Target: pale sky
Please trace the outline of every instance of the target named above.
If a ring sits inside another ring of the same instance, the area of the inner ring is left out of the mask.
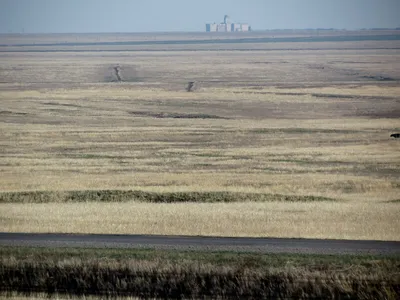
[[[326,28],[352,29],[384,27],[394,28],[400,26],[400,0],[194,0],[44,0],[0,0],[0,33],[7,33],[67,33],[90,32],[128,32],[205,31],[205,23],[222,22],[224,14],[229,14],[232,22],[245,22],[250,24],[254,30],[277,29]]]

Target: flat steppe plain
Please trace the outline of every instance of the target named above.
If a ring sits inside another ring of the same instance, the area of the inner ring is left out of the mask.
[[[0,199],[0,229],[9,232],[56,232],[289,237],[400,240],[400,179],[400,142],[389,135],[400,131],[400,41],[393,39],[384,40],[302,41],[290,42],[184,43],[200,37],[151,36],[131,38],[123,35],[123,41],[181,40],[173,44],[118,44],[110,35],[98,36],[69,36],[65,44],[53,36],[0,36]],[[209,202],[194,202],[189,195],[184,203],[152,203],[132,198],[122,202],[64,201],[56,198],[41,204],[31,198],[29,191],[97,191],[101,194],[105,190],[137,190],[155,193],[210,193]],[[212,192],[271,195],[271,201],[252,201],[252,196],[233,203],[213,201]],[[22,193],[17,202],[8,201],[7,192]],[[191,93],[184,91],[188,81],[196,81],[196,90]],[[114,68],[119,64],[123,82],[116,82]]]

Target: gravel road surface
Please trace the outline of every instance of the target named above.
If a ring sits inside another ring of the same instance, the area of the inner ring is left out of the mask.
[[[344,240],[295,239],[275,238],[243,238],[219,237],[175,236],[137,235],[79,234],[5,233],[0,233],[0,246],[21,246],[44,247],[75,247],[98,248],[128,248],[194,250],[218,251],[258,252],[263,253],[297,253],[320,254],[360,254],[387,255],[400,254],[400,242],[386,241]]]

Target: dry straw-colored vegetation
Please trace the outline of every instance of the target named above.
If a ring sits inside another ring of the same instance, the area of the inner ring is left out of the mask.
[[[3,231],[59,231],[194,234],[382,239],[399,240],[399,171],[400,167],[399,140],[390,139],[390,134],[400,130],[398,70],[400,61],[396,41],[371,42],[338,45],[316,43],[304,50],[292,50],[301,44],[280,43],[281,50],[273,50],[268,43],[257,45],[258,50],[235,51],[237,45],[230,45],[231,51],[163,51],[105,52],[52,52],[0,53],[0,144],[0,190],[4,192],[47,191],[67,191],[138,190],[156,193],[204,193],[225,192],[250,194],[325,197],[336,201],[303,203],[255,202],[247,198],[238,203],[191,203],[167,204],[132,201],[121,203],[82,203],[0,204],[0,223]],[[127,71],[128,82],[116,83],[106,82],[113,65],[118,65]],[[185,92],[186,82],[197,80],[197,90],[192,93]]]
[[[0,224],[4,231],[17,232],[61,232],[127,234],[146,234],[236,236],[310,237],[319,238],[398,240],[399,236],[398,203],[366,203],[354,202],[346,203],[324,202],[301,203],[283,202],[275,202],[257,203],[253,202],[231,203],[191,203],[163,204],[131,202],[125,203],[112,203],[73,203],[17,204],[1,204],[0,211],[2,218]]]
[[[233,298],[330,298],[372,298],[397,299],[399,291],[398,257],[342,256],[292,255],[267,255],[242,253],[182,252],[154,250],[72,249],[2,248],[0,252],[0,291],[5,292],[10,291],[24,293],[46,293],[50,295],[66,295],[131,296],[166,298],[220,297]]]

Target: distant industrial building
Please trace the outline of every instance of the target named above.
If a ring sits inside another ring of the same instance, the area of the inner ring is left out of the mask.
[[[206,31],[209,32],[244,32],[251,31],[251,27],[247,24],[243,23],[231,23],[228,15],[224,15],[224,22],[218,24],[214,23],[210,23],[206,24]]]

